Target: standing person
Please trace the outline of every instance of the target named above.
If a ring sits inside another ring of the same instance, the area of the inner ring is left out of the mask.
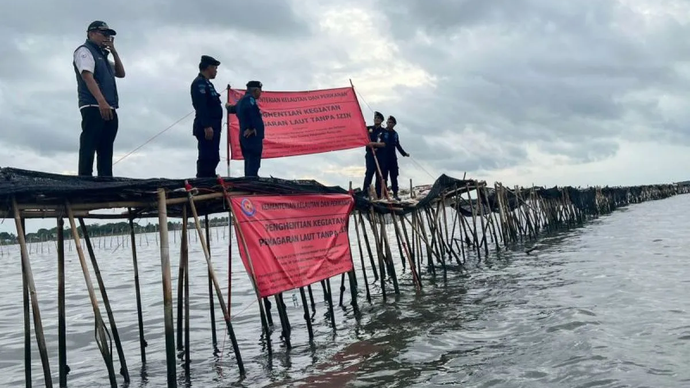
[[[385,160],[384,165],[383,179],[386,184],[389,176],[390,175],[392,189],[394,199],[399,201],[398,192],[399,188],[398,183],[399,170],[397,158],[396,149],[405,157],[409,157],[409,156],[400,145],[398,132],[393,129],[397,123],[397,121],[394,116],[389,116],[387,123],[387,128],[383,131],[382,138],[385,145],[383,152]]]
[[[258,172],[260,168],[263,148],[263,142],[265,129],[262,115],[257,100],[260,98],[262,90],[262,83],[258,81],[249,81],[246,86],[247,88],[244,96],[237,102],[236,106],[227,105],[228,111],[236,114],[239,122],[240,140],[240,145],[244,161],[244,173],[245,177],[258,177]]]
[[[197,178],[208,177],[216,177],[216,169],[220,159],[220,142],[223,111],[220,97],[210,80],[215,79],[220,62],[211,56],[202,55],[199,65],[199,74],[193,81],[190,88],[192,103],[196,113],[193,125],[193,134],[196,138],[198,143]]]
[[[371,185],[373,177],[377,176],[375,183],[375,185],[377,196],[382,196],[381,187],[382,178],[378,173],[376,160],[383,174],[383,159],[382,157],[384,144],[381,139],[382,132],[384,130],[381,125],[385,117],[380,112],[376,111],[374,114],[374,125],[367,127],[369,135],[369,142],[366,147],[365,161],[366,171],[362,190],[363,190],[367,198],[369,195],[369,189]],[[375,148],[380,148],[378,153]]]
[[[97,153],[97,172],[99,177],[113,177],[112,163],[114,143],[118,130],[119,119],[116,111],[119,107],[119,99],[115,78],[125,78],[125,70],[114,44],[114,38],[116,31],[112,29],[104,21],[94,21],[87,28],[87,40],[75,50],[73,56],[73,67],[75,72],[77,84],[78,104],[82,119],[81,123],[82,131],[80,137],[78,171],[79,176],[92,176],[94,159]],[[112,53],[113,62],[107,58]]]

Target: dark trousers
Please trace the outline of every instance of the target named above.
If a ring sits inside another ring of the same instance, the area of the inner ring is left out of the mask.
[[[83,176],[92,176],[93,172],[93,166],[95,155],[97,159],[97,172],[99,177],[113,177],[112,171],[114,142],[117,134],[119,121],[116,111],[112,110],[113,114],[113,118],[107,121],[102,118],[98,107],[85,107],[80,110],[82,117],[82,131],[80,137],[78,169],[78,175]]]
[[[391,186],[392,190],[394,196],[397,196],[399,188],[398,182],[399,170],[397,159],[391,160],[386,161],[384,171],[383,170],[384,181],[388,184],[388,178],[390,177]]]
[[[381,185],[381,181],[378,176],[377,168],[374,155],[368,153],[365,155],[366,169],[365,176],[363,186],[363,190],[368,197],[369,193],[369,188],[371,184],[373,179],[375,178],[375,189],[378,197],[382,197]],[[381,159],[377,158],[379,162],[379,166],[382,174],[384,170],[384,166]]]
[[[260,170],[263,147],[262,139],[252,138],[245,140],[244,138],[240,143],[241,149],[244,160],[244,177],[258,177],[259,168]]]
[[[221,134],[220,124],[214,128],[214,134],[211,140],[206,140],[203,128],[199,130],[195,130],[195,137],[197,138],[198,146],[197,173],[196,178],[216,177],[216,169],[220,161],[220,148],[219,150]]]

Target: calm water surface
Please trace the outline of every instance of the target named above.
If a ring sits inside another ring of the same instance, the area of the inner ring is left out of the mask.
[[[299,295],[284,294],[292,326],[292,349],[288,351],[280,339],[279,319],[273,310],[276,326],[272,338],[274,356],[268,359],[261,336],[257,306],[245,272],[236,254],[233,263],[232,320],[247,369],[247,378],[240,380],[229,339],[225,336],[222,319],[216,324],[221,355],[213,356],[205,260],[195,237],[191,238],[190,300],[191,318],[191,377],[186,380],[181,364],[177,364],[180,386],[207,387],[245,386],[250,387],[313,386],[442,387],[690,387],[690,229],[690,195],[631,206],[566,233],[541,239],[538,249],[527,256],[522,248],[471,266],[467,274],[448,272],[447,281],[424,274],[424,291],[416,296],[409,274],[400,274],[401,295],[384,303],[379,295],[366,303],[357,247],[353,249],[360,285],[361,319],[353,316],[348,289],[343,308],[336,308],[336,330],[331,329],[319,285],[314,287],[317,310],[314,320],[315,342],[310,346]],[[130,246],[118,247],[116,238],[101,238],[96,250],[126,354],[133,387],[165,387],[166,371],[160,257],[155,234],[137,236],[147,348],[147,366],[141,368]],[[95,342],[93,314],[76,252],[72,247],[67,256],[67,347],[70,387],[108,387],[107,372]],[[24,384],[21,275],[17,248],[4,247],[0,261],[4,269],[0,275],[0,387],[18,387]],[[55,246],[48,243],[32,247],[32,263],[55,383],[57,387],[57,292]],[[227,230],[212,229],[213,258],[223,289],[227,293]],[[180,236],[171,234],[173,288],[176,296]],[[33,350],[34,387],[43,385],[39,354]],[[340,278],[332,278],[331,287],[338,303]]]

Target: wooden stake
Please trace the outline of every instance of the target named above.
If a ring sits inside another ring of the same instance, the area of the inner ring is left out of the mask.
[[[117,383],[115,375],[112,357],[108,342],[109,337],[102,318],[88,268],[73,213],[69,202],[66,202],[66,209],[73,237],[84,277],[94,313],[97,344],[107,367],[110,381],[111,387],[117,387]]]
[[[135,289],[135,293],[137,308],[137,314],[139,334],[140,350],[142,365],[146,365],[146,354],[145,349],[147,345],[144,335],[143,315],[141,297],[138,266],[135,233],[133,221],[133,212],[131,208],[128,211],[130,216],[129,219],[130,235],[132,252],[133,266]]]
[[[211,276],[213,285],[215,288],[217,298],[221,307],[226,324],[226,327],[231,340],[238,365],[240,375],[244,376],[246,373],[240,352],[232,325],[227,311],[227,307],[224,302],[222,292],[211,261],[210,254],[207,243],[201,230],[201,227],[194,200],[190,192],[188,192],[188,199],[190,208],[193,216],[196,229],[206,260],[209,272]]]
[[[167,378],[167,383],[169,388],[177,388],[176,362],[174,336],[174,329],[172,305],[172,293],[171,274],[170,257],[168,237],[168,225],[166,197],[166,193],[164,189],[158,188],[158,209],[161,263],[164,309],[165,334],[166,350]]]
[[[58,345],[59,349],[58,353],[59,363],[59,387],[67,387],[67,378],[68,370],[66,350],[66,323],[65,300],[65,263],[64,240],[64,218],[58,218],[57,223],[57,244],[58,266]]]
[[[105,285],[103,280],[101,274],[85,224],[83,219],[79,218],[79,222],[86,245],[97,280],[106,311],[111,327],[112,335],[116,345],[116,349],[118,353],[118,358],[120,362],[121,368],[120,372],[123,377],[126,384],[130,383],[130,378],[122,346],[112,310],[110,304]]]

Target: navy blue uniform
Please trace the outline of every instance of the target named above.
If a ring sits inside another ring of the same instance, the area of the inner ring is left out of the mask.
[[[235,108],[239,124],[240,145],[244,161],[244,171],[245,177],[258,177],[262,154],[265,129],[262,115],[257,102],[255,98],[247,93],[238,102]],[[248,137],[244,137],[244,131],[247,130],[256,130]]]
[[[397,158],[396,149],[404,156],[408,155],[400,145],[398,133],[393,129],[387,129],[382,131],[382,139],[386,146],[381,150],[382,155],[385,160],[382,170],[384,182],[387,184],[388,178],[390,175],[392,189],[394,197],[397,197],[399,188],[398,183],[399,170]]]
[[[220,96],[215,89],[212,83],[207,79],[203,75],[199,74],[192,83],[190,88],[192,103],[196,113],[193,125],[193,135],[197,138],[198,144],[197,177],[216,177],[216,168],[220,160],[220,142],[223,111]],[[209,127],[213,128],[213,138],[210,140],[206,140],[204,130]]]
[[[371,147],[367,146],[366,149],[365,159],[366,163],[366,171],[363,186],[363,190],[367,196],[368,195],[370,186],[372,182],[373,177],[377,175],[377,167]],[[369,140],[371,142],[382,142],[381,135],[384,130],[382,127],[368,126]],[[383,174],[384,169],[383,148],[376,148],[376,159]],[[375,187],[377,195],[381,197],[381,179],[375,179]]]

